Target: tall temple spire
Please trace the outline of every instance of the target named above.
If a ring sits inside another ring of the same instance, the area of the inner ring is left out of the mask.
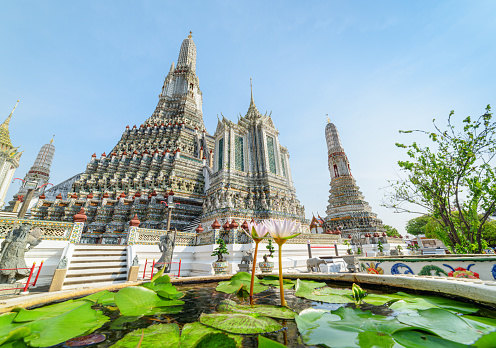
[[[177,66],[178,68],[182,68],[189,67],[192,72],[196,72],[196,46],[192,38],[191,31],[189,36],[183,40],[180,50]]]
[[[250,76],[250,82],[251,96],[250,107],[253,106],[255,106],[253,95],[252,83],[252,79]]]
[[[250,118],[257,118],[262,116],[258,110],[255,104],[253,96],[252,79],[251,77],[250,79],[250,86],[251,94],[250,105],[248,110],[246,116]]]
[[[3,149],[9,149],[13,148],[13,146],[11,142],[9,131],[9,124],[13,114],[19,102],[19,100],[17,100],[16,104],[11,112],[4,122],[0,125],[0,144],[2,145]]]
[[[326,211],[327,215],[325,219],[330,229],[339,228],[344,235],[355,232],[365,233],[370,232],[383,232],[382,221],[373,213],[369,204],[365,201],[364,197],[351,173],[349,162],[341,142],[339,134],[336,127],[333,123],[328,123],[325,128],[325,134],[328,151],[328,165],[331,178],[330,189],[329,204]]]

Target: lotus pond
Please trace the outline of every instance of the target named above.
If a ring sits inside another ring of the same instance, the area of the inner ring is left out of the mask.
[[[80,347],[90,345],[94,347],[217,347],[367,347],[496,347],[496,312],[473,304],[435,296],[418,295],[401,292],[389,293],[374,291],[363,291],[359,287],[339,288],[329,284],[305,280],[284,280],[287,307],[278,306],[279,294],[277,277],[254,278],[255,305],[250,306],[247,298],[251,275],[247,273],[237,273],[230,281],[174,286],[167,275],[157,275],[150,283],[124,288],[116,292],[103,291],[85,297],[28,310],[19,308],[0,316],[0,347]]]

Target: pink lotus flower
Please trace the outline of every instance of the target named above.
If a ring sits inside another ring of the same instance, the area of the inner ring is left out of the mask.
[[[252,238],[256,241],[261,241],[267,234],[269,232],[264,224],[257,224],[252,222],[248,222],[248,231],[252,233],[251,234]]]
[[[279,220],[281,219],[273,219],[269,220],[262,221],[266,227],[268,231],[277,244],[280,245],[284,244],[286,241],[299,235],[301,233],[293,233],[300,227],[300,223],[293,221],[285,219]]]
[[[279,266],[279,275],[280,291],[281,305],[286,307],[286,302],[284,296],[283,282],[282,271],[282,254],[281,252],[282,246],[286,241],[299,235],[301,233],[295,233],[300,224],[290,220],[285,219],[281,220],[277,219],[273,219],[269,220],[265,220],[263,223],[274,240],[278,244],[279,248],[278,252]]]

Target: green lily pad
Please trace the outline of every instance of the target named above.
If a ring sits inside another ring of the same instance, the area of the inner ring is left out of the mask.
[[[394,342],[392,338],[392,334],[401,330],[410,329],[407,325],[401,323],[394,318],[373,314],[369,311],[362,311],[358,309],[346,308],[342,307],[332,313],[325,311],[312,309],[303,311],[296,318],[296,322],[304,343],[312,345],[322,344],[331,347],[390,347],[394,346]]]
[[[183,308],[183,306],[167,306],[165,307],[156,307],[149,310],[143,314],[144,316],[157,315],[161,315],[166,314],[164,315],[176,314],[181,312]]]
[[[145,329],[141,329],[135,330],[127,334],[120,340],[110,347],[119,348],[131,348],[138,347],[138,344],[142,338],[140,348],[153,348],[157,347],[178,348],[180,347],[180,335],[179,326],[176,324],[158,324],[156,325],[152,325]]]
[[[265,285],[270,285],[275,287],[279,287],[280,285],[278,276],[265,276],[264,278],[260,280],[260,284],[261,283]],[[283,288],[288,290],[294,288],[295,284],[295,282],[289,279],[283,279]]]
[[[496,331],[496,319],[484,317],[472,316],[468,315],[464,315],[460,317],[477,330],[485,334],[487,334]]]
[[[114,297],[114,293],[111,292],[107,290],[104,290],[85,297],[78,299],[81,300],[89,301],[95,304],[100,304],[104,306],[109,305],[115,304]]]
[[[287,347],[282,344],[267,338],[260,335],[258,337],[258,348],[284,348]]]
[[[137,321],[139,318],[139,316],[121,316],[112,321],[112,322],[110,326],[110,329],[115,330],[124,330],[125,328],[125,324]]]
[[[152,309],[158,307],[175,306],[184,304],[184,301],[175,299],[171,300],[162,299],[152,290],[142,287],[134,286],[136,287],[127,287],[119,290],[114,296],[116,305],[117,305],[122,315],[127,316],[138,316],[143,315]]]
[[[8,313],[0,315],[0,345],[6,342],[11,341],[15,341],[20,339],[30,334],[30,329],[24,325],[18,324],[13,323],[14,318],[16,317],[17,313]]]
[[[295,296],[301,297],[316,301],[331,303],[341,303],[341,304],[354,302],[351,296],[345,295],[340,295],[335,293],[334,290],[341,290],[339,289],[334,289],[327,287],[320,288],[318,289],[313,287],[306,282],[304,282],[297,278],[297,282]],[[351,293],[351,289],[349,292]]]
[[[9,341],[0,346],[3,348],[28,348],[28,347],[21,338],[20,340],[10,341]]]
[[[196,347],[196,345],[201,339],[207,335],[214,333],[221,333],[225,334],[236,342],[236,347],[242,347],[243,337],[238,335],[229,334],[224,332],[202,324],[199,322],[192,322],[194,323],[189,323],[184,326],[181,333],[181,347]]]
[[[474,347],[481,348],[494,348],[494,345],[496,341],[496,332],[492,332],[492,333],[484,335],[473,344]]]
[[[479,308],[473,304],[468,303],[447,298],[443,297],[433,296],[422,296],[421,298],[430,303],[442,308],[453,311],[465,314],[473,313],[477,312],[481,308]]]
[[[395,341],[405,347],[410,348],[462,348],[467,347],[467,345],[458,343],[425,333],[426,332],[412,331],[400,331],[393,334],[393,337]]]
[[[397,316],[397,320],[404,324],[417,327],[446,339],[461,343],[468,344],[472,343],[481,336],[480,332],[460,317],[447,310],[436,308],[431,308],[433,309],[421,310],[416,313],[401,314]]]
[[[100,327],[110,319],[106,316],[100,311],[91,308],[92,303],[82,302],[83,304],[72,310],[58,316],[42,320],[38,320],[25,324],[31,331],[29,335],[24,338],[24,341],[32,347],[46,347],[55,345],[64,342],[69,339],[92,332]]]
[[[251,274],[244,272],[239,272],[233,275],[229,281],[219,282],[218,286],[216,287],[216,291],[232,294],[241,290],[249,291],[251,282]],[[268,289],[268,286],[260,284],[260,280],[256,276],[254,279],[254,286],[253,293],[259,293]]]
[[[234,313],[251,314],[251,315],[255,314],[268,317],[282,319],[294,319],[296,313],[290,309],[286,307],[266,305],[260,305],[246,306],[238,304],[231,300],[223,300],[217,307],[217,311],[220,312]]]
[[[218,333],[212,333],[208,334],[199,340],[199,342],[193,347],[198,348],[237,348],[236,342],[225,334],[220,332]]]
[[[410,299],[400,300],[395,302],[389,306],[389,308],[401,312],[410,312],[420,310],[424,310],[434,308],[440,308],[433,304],[421,298],[412,298]]]
[[[277,331],[283,328],[280,324],[271,318],[263,317],[256,317],[249,315],[234,313],[235,314],[230,313],[228,314],[202,314],[199,319],[202,324],[224,331],[236,334],[252,334],[265,333]]]
[[[19,308],[17,315],[13,321],[17,323],[29,322],[42,319],[46,319],[51,318],[70,311],[80,306],[86,302],[81,301],[77,301],[69,300],[64,302],[54,304],[43,307],[30,310],[27,310],[23,308]]]

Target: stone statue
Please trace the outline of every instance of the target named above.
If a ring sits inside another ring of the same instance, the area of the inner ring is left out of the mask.
[[[242,256],[241,263],[242,265],[244,263],[249,265],[252,264],[253,260],[253,254],[254,250],[253,248],[249,250],[247,250],[246,249],[245,254],[246,255]]]
[[[18,269],[21,268],[27,268],[24,258],[27,251],[36,246],[41,242],[41,238],[42,232],[40,228],[36,228],[31,231],[31,224],[22,224],[22,225],[12,230],[6,237],[1,246],[0,257],[0,284],[13,284],[17,281],[29,275],[30,271],[29,269]],[[1,270],[3,269],[13,269],[11,270]]]
[[[326,260],[318,258],[310,258],[308,259],[307,260],[307,272],[309,272],[309,273],[314,271],[316,272],[320,272],[320,265],[323,264],[327,264]]]
[[[176,230],[174,233],[168,232],[164,235],[160,236],[159,244],[159,248],[162,253],[161,257],[155,265],[156,269],[161,270],[165,266],[164,273],[170,273],[173,251],[175,244]]]

